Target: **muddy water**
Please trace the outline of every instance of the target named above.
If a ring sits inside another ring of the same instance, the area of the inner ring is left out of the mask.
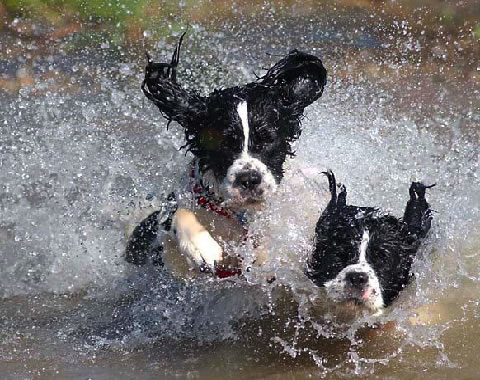
[[[330,74],[330,83],[323,98],[307,110],[302,136],[296,146],[297,156],[286,164],[286,180],[252,229],[261,229],[266,219],[273,237],[272,258],[265,268],[253,270],[246,281],[215,281],[207,277],[184,283],[152,268],[135,269],[121,259],[127,232],[139,217],[139,209],[153,207],[172,189],[176,189],[190,157],[178,151],[182,143],[182,130],[173,124],[167,133],[164,120],[139,92],[144,57],[134,54],[121,58],[99,48],[71,55],[61,50],[38,58],[29,70],[34,78],[43,78],[15,93],[2,93],[1,105],[5,115],[0,134],[0,234],[1,290],[0,372],[3,378],[109,379],[113,378],[286,379],[359,377],[405,379],[424,377],[477,379],[480,368],[477,352],[480,347],[480,259],[480,204],[478,168],[479,143],[477,127],[480,116],[471,84],[454,77],[439,85],[430,79],[447,64],[441,60],[399,85],[399,77],[405,68],[396,60],[400,43],[378,59],[383,42],[370,27],[355,31],[348,18],[336,20],[299,18],[279,20],[262,28],[246,24],[214,31],[196,28],[187,42],[184,57],[186,83],[197,83],[203,91],[254,79],[253,74],[276,59],[263,53],[284,54],[291,46],[321,54]],[[324,204],[327,186],[319,172],[330,167],[347,186],[353,204],[376,205],[400,216],[406,203],[408,185],[413,179],[437,184],[429,198],[435,212],[433,229],[413,268],[417,278],[385,315],[376,320],[363,316],[354,322],[341,323],[324,303],[323,294],[302,275],[314,223]],[[22,76],[21,62],[11,57],[4,68],[10,75]],[[262,273],[276,271],[278,280],[271,286],[261,282]],[[364,63],[393,68],[390,73],[365,70]],[[157,44],[159,57],[171,50],[165,41]]]

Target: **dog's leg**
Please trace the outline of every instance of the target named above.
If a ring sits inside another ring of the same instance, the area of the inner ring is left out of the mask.
[[[254,265],[259,267],[264,265],[269,259],[269,255],[267,249],[265,245],[260,245],[254,249],[255,257],[253,264]]]
[[[143,220],[134,230],[129,239],[126,247],[125,258],[127,262],[140,266],[146,264],[150,248],[156,239],[158,231],[158,216],[161,211],[156,211]],[[158,261],[157,258],[157,265],[163,266],[162,260]]]
[[[418,237],[421,238],[425,237],[431,226],[431,210],[429,205],[426,200],[425,195],[426,189],[433,187],[435,184],[427,186],[419,182],[412,182],[409,191],[410,197],[406,207],[403,219],[407,225],[409,233],[414,234]]]
[[[269,247],[266,241],[263,240],[262,237],[258,235],[252,237],[254,249],[254,254],[255,256],[253,261],[252,266],[257,267],[261,267],[267,263],[270,258],[269,251]],[[265,274],[265,278],[266,282],[270,284],[275,281],[276,277],[275,273],[270,272]],[[247,267],[247,271],[249,270]]]
[[[223,251],[219,244],[212,238],[210,234],[198,220],[192,211],[185,209],[179,209],[174,215],[172,223],[172,230],[181,253],[185,255],[188,260],[192,261],[197,265],[201,267],[205,266],[210,270],[214,270],[216,262],[220,262],[222,259]]]
[[[269,256],[267,248],[265,245],[260,245],[259,247],[255,248],[255,260],[253,263],[254,266],[260,267],[264,265],[269,260]],[[269,284],[273,283],[276,279],[276,275],[275,272],[269,272],[265,274],[265,281]]]
[[[155,246],[160,226],[166,231],[169,231],[172,223],[172,216],[175,212],[177,208],[175,193],[170,193],[167,198],[164,209],[152,213],[138,225],[130,236],[125,251],[125,258],[127,262],[140,266],[145,265],[150,258],[153,265],[163,266],[162,254],[163,254],[163,244]]]

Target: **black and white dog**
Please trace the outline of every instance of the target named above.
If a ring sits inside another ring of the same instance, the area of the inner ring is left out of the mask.
[[[142,89],[147,98],[153,102],[167,119],[178,123],[185,129],[186,147],[195,157],[187,175],[191,178],[190,190],[193,200],[192,204],[176,209],[174,205],[169,212],[156,212],[140,223],[130,237],[126,251],[126,261],[139,265],[146,262],[153,245],[157,246],[157,262],[161,263],[162,245],[154,244],[160,230],[172,229],[179,251],[194,265],[213,269],[215,264],[222,262],[223,248],[214,236],[219,227],[232,222],[242,225],[238,233],[241,242],[244,235],[246,216],[249,210],[261,206],[276,189],[283,176],[283,165],[287,156],[293,156],[291,143],[299,137],[304,109],[322,95],[327,73],[320,59],[295,49],[269,69],[264,76],[249,84],[215,91],[206,97],[182,88],[176,81],[177,68],[183,36],[182,34],[170,63],[154,63],[149,57]],[[215,223],[214,218],[224,218]]]
[[[431,227],[431,209],[425,198],[426,189],[435,185],[427,186],[419,182],[413,182],[409,188],[410,197],[402,219],[380,212],[377,208],[346,205],[346,188],[341,185],[338,197],[335,175],[329,170],[327,174],[331,196],[331,200],[317,222],[315,234],[315,248],[308,262],[307,275],[318,286],[325,287],[327,297],[337,303],[352,306],[357,310],[366,309],[376,315],[381,314],[384,308],[390,305],[400,292],[409,282],[412,276],[410,270],[420,244]]]

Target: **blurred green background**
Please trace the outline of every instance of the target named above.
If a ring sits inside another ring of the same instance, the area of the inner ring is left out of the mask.
[[[91,29],[108,31],[113,42],[130,43],[142,37],[145,28],[155,34],[167,34],[179,24],[204,23],[213,24],[229,18],[258,15],[267,9],[274,7],[278,15],[299,12],[306,15],[329,11],[346,11],[350,8],[365,8],[384,17],[401,17],[405,19],[412,19],[419,13],[423,14],[423,25],[435,31],[441,25],[443,32],[453,34],[461,27],[467,27],[476,39],[480,39],[480,2],[476,0],[450,1],[440,0],[423,0],[419,1],[409,0],[386,1],[376,0],[339,0],[335,1],[309,0],[298,1],[286,0],[257,1],[253,0],[222,1],[218,0],[60,0],[1,0],[0,5],[0,14],[3,29],[12,29],[11,22],[19,18],[25,21],[38,23],[47,28],[55,29],[58,36],[73,30],[88,33]],[[26,34],[33,33],[26,24],[12,30]]]

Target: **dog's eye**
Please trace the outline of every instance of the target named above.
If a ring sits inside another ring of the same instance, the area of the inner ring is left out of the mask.
[[[274,142],[275,138],[275,134],[270,131],[265,129],[264,130],[260,130],[258,136],[259,134],[259,140],[263,143],[268,144]]]

